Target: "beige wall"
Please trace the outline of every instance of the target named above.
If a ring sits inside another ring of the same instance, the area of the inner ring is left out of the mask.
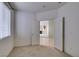
[[[54,22],[54,20],[49,20],[49,37],[50,39],[54,39],[55,34],[54,31],[55,27]]]

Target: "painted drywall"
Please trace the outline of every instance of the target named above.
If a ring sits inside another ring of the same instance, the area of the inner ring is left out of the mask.
[[[36,17],[33,21],[32,19],[32,45],[39,45],[40,43],[40,21],[36,20]]]
[[[39,13],[37,13],[37,20],[42,21],[44,21],[57,18],[57,10],[50,10],[52,11],[47,11]]]
[[[55,27],[54,22],[54,20],[49,20],[49,37],[50,39],[54,39],[55,34],[54,31]]]
[[[79,33],[79,26],[78,28],[79,22],[79,3],[75,2],[71,3],[68,3],[62,7],[58,10],[58,15],[59,13],[57,20],[55,20],[59,23],[56,25],[60,26],[61,28],[62,17],[65,17],[65,52],[71,55],[72,56],[79,56],[79,51],[78,53],[79,49],[79,45],[78,47],[79,43],[79,35],[78,37]],[[60,35],[58,35],[57,41],[60,46],[62,42],[60,41],[62,41],[60,37],[60,39],[58,39]],[[58,28],[57,32],[61,34],[62,33],[60,29],[59,31],[60,28],[58,26]]]
[[[14,11],[11,10],[12,14],[11,17],[12,15],[11,20],[11,36],[4,38],[1,40],[0,41],[0,56],[3,57],[10,55],[9,54],[12,50],[14,46],[14,40],[13,42],[14,38],[14,32],[13,34],[14,30],[13,27],[14,29]]]
[[[38,34],[39,32],[39,28],[38,30],[39,26],[38,23],[39,25],[39,21],[36,20],[36,15],[33,13],[22,11],[16,11],[16,25],[15,32],[16,30],[15,36],[16,40],[15,38],[15,46],[23,46],[32,45],[32,41],[33,43],[34,44],[38,43],[39,38],[36,38],[40,36]],[[36,32],[35,33],[35,31],[36,31]],[[32,40],[32,39],[33,39],[34,40]],[[36,42],[36,40],[37,40],[37,41]]]
[[[55,24],[54,22],[55,26],[55,37],[54,44],[55,48],[59,49],[61,52],[63,50],[62,43],[62,20],[61,20],[58,18],[57,18],[54,20]]]
[[[55,34],[55,23],[54,25],[55,21],[56,20],[51,19],[53,20],[49,20],[49,46],[52,47],[56,47],[54,46]]]

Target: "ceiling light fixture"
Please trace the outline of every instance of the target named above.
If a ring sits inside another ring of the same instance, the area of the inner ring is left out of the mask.
[[[42,7],[45,8],[47,6],[43,5]]]
[[[63,2],[58,2],[60,4]]]

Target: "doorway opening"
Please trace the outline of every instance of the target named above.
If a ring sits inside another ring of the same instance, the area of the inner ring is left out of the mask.
[[[53,29],[52,29],[53,28],[52,24],[53,26],[53,21],[51,25],[51,22],[52,21],[40,21],[40,45],[49,47],[53,47],[54,45],[54,41],[52,37],[51,39],[50,37],[52,36],[53,38],[53,35],[54,33],[52,32],[54,32]],[[51,29],[51,27],[52,25],[52,27]],[[52,33],[53,33],[52,35],[51,33]]]

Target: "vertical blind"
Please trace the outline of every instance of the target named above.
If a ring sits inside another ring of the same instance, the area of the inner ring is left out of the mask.
[[[0,39],[2,39],[6,37],[11,35],[11,27],[10,29],[11,25],[10,27],[11,23],[11,12],[9,8],[3,3],[0,3]]]

